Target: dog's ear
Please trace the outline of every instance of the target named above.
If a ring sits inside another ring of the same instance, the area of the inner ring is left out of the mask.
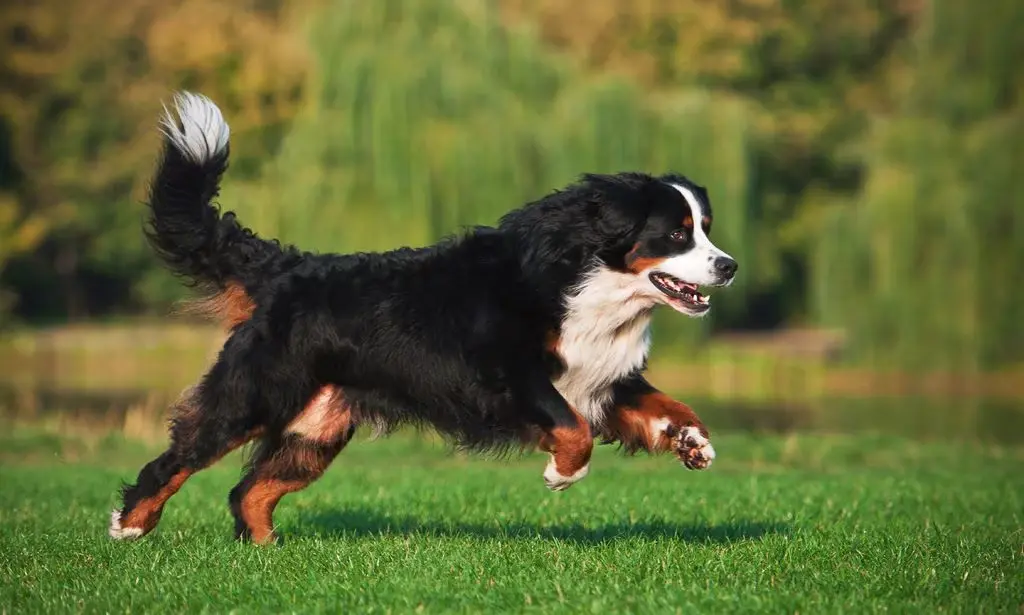
[[[614,175],[585,175],[584,180],[594,192],[596,209],[594,213],[596,230],[601,234],[604,240],[614,243],[626,242],[631,244],[643,228],[650,213],[655,196],[653,192],[657,187],[657,181],[647,175],[636,173],[622,173]]]
[[[618,242],[631,240],[643,229],[647,216],[638,205],[625,205],[617,201],[604,201],[599,209],[596,225],[598,231],[606,241]]]

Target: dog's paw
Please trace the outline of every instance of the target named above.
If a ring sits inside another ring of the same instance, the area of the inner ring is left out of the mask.
[[[689,426],[681,429],[674,438],[673,442],[675,454],[688,469],[695,470],[702,470],[708,468],[712,463],[715,457],[715,451],[709,440],[701,434],[697,427]]]
[[[553,491],[562,491],[567,489],[580,480],[587,476],[589,472],[589,463],[585,465],[573,474],[568,476],[562,475],[557,469],[553,457],[546,467],[543,476],[547,488]]]
[[[110,521],[110,525],[108,531],[109,536],[116,540],[134,540],[139,538],[144,535],[143,529],[134,527],[122,527],[121,518],[121,511],[116,509],[111,512]]]

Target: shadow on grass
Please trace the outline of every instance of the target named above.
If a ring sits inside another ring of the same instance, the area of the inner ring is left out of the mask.
[[[286,536],[294,539],[308,537],[312,534],[342,538],[410,535],[444,537],[470,537],[484,540],[517,538],[567,541],[582,544],[595,544],[633,538],[656,539],[670,539],[691,542],[725,543],[759,539],[769,534],[788,534],[791,526],[782,523],[751,521],[716,525],[694,524],[680,524],[658,521],[631,523],[611,523],[590,527],[577,523],[557,525],[540,525],[523,522],[484,524],[459,521],[445,522],[410,516],[385,516],[374,510],[356,508],[303,514],[300,519],[300,525],[314,530],[303,532],[285,532]]]

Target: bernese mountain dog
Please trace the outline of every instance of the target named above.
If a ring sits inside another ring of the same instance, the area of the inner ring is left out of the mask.
[[[275,540],[272,511],[284,495],[298,491],[320,477],[362,424],[384,433],[403,425],[431,427],[462,449],[494,452],[537,447],[551,456],[542,476],[548,488],[562,491],[587,475],[594,442],[619,443],[626,451],[673,452],[688,469],[706,469],[716,457],[705,426],[688,406],[655,389],[643,376],[649,348],[651,311],[661,303],[692,318],[706,315],[711,305],[699,287],[728,286],[734,279],[738,263],[711,242],[712,213],[707,191],[682,175],[588,174],[570,186],[506,214],[495,227],[477,227],[428,247],[379,253],[317,254],[261,238],[212,203],[228,163],[229,128],[217,106],[205,96],[181,92],[163,118],[164,150],[150,192],[146,237],[171,270],[209,292],[196,308],[220,320],[230,332],[216,360],[198,384],[185,392],[172,409],[169,449],[141,469],[135,484],[123,486],[121,507],[113,511],[108,534],[115,539],[139,538],[155,528],[167,500],[193,475],[236,448],[257,439],[244,476],[228,497],[238,537],[262,543]]]

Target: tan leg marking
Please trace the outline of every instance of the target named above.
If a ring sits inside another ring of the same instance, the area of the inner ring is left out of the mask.
[[[242,517],[250,531],[252,541],[257,544],[266,544],[276,541],[276,536],[273,530],[273,512],[282,497],[286,494],[301,490],[309,484],[305,481],[282,481],[274,479],[263,479],[256,482],[245,495],[242,501],[241,511]]]
[[[303,489],[322,475],[335,457],[347,443],[351,433],[352,421],[351,410],[345,405],[341,389],[334,386],[324,386],[297,417],[289,423],[284,435],[296,438],[253,468],[254,482],[241,499],[240,513],[254,543],[263,544],[274,542],[276,538],[273,528],[273,512],[283,496]]]
[[[306,406],[285,428],[285,434],[296,435],[313,442],[328,443],[337,439],[338,435],[349,428],[351,421],[351,413],[345,405],[341,390],[334,386],[324,386],[318,393]]]
[[[544,479],[549,489],[560,491],[568,488],[589,474],[589,463],[593,448],[593,437],[589,426],[582,416],[573,412],[576,422],[576,426],[558,426],[542,434],[540,440],[540,448],[550,454],[551,458],[544,472]]]
[[[604,436],[610,439],[620,441],[628,451],[644,450],[654,452],[672,451],[689,469],[706,469],[715,457],[715,452],[708,439],[708,432],[698,416],[686,405],[658,391],[643,396],[635,407],[624,406],[619,408],[610,416]]]
[[[132,539],[141,537],[149,533],[156,527],[160,520],[164,506],[169,499],[178,492],[185,482],[196,472],[203,468],[183,468],[171,477],[169,481],[154,496],[139,500],[133,509],[126,515],[122,515],[121,511],[115,509],[112,513],[109,535],[116,539]],[[244,436],[230,443],[228,448],[216,458],[211,461],[207,466],[211,465],[227,454],[245,444],[262,433],[264,428],[258,428],[251,431]]]

